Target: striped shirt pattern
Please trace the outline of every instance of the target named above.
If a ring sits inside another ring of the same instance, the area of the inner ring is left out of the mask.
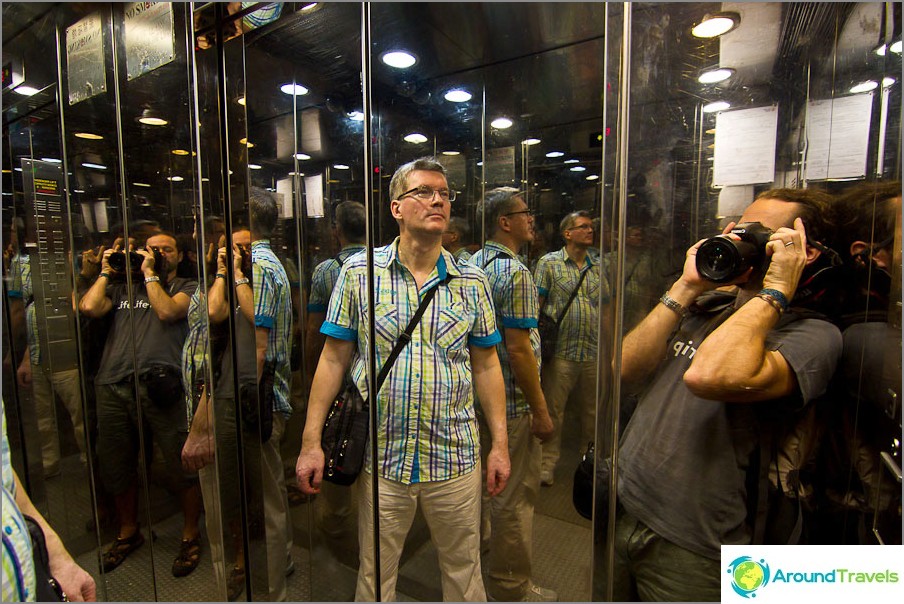
[[[336,258],[330,258],[322,262],[315,267],[312,277],[312,285],[307,307],[308,312],[317,313],[325,313],[342,265],[354,254],[366,248],[361,244],[352,244],[344,247],[338,254]]]
[[[541,358],[539,332],[537,328],[539,311],[538,290],[529,270],[512,250],[497,242],[488,239],[484,248],[475,253],[470,259],[470,263],[482,268],[487,275],[491,288],[498,323],[504,328],[528,329],[532,348],[539,371]],[[505,344],[503,341],[497,345],[497,351],[500,361],[506,389],[507,415],[508,419],[515,419],[530,412],[530,408],[524,395],[516,383]]]
[[[587,254],[584,269],[590,271],[582,283],[577,295],[563,318],[560,326],[555,357],[571,361],[591,361],[597,359],[599,319],[600,288],[603,287],[603,304],[608,303],[610,295],[608,282],[600,274],[599,260]],[[540,295],[546,299],[543,311],[555,320],[577,285],[581,275],[581,269],[568,256],[564,247],[539,258],[535,273],[535,279]]]
[[[479,439],[474,403],[469,345],[488,348],[502,340],[497,330],[489,283],[482,270],[471,265],[457,265],[451,255],[443,249],[433,271],[419,290],[410,272],[397,258],[398,238],[391,244],[374,250],[376,363],[378,369],[383,365],[420,304],[421,294],[450,274],[454,278],[446,285],[440,285],[430,305],[394,364],[377,398],[379,460],[374,464],[383,478],[406,484],[454,479],[473,470],[479,460]],[[343,265],[321,331],[325,335],[358,343],[351,375],[360,392],[366,396],[368,384],[367,367],[368,342],[366,254],[357,254]]]
[[[0,465],[2,469],[2,520],[2,562],[0,566],[2,586],[0,593],[3,602],[28,601],[35,601],[36,584],[31,541],[26,523],[18,506],[15,502],[16,488],[13,473],[6,427],[5,408],[0,400],[0,426],[2,426],[2,444],[0,444]]]
[[[202,293],[200,285],[191,296],[187,314],[188,334],[183,345],[182,358],[182,379],[185,396],[187,419],[187,425],[190,425],[193,411],[193,399],[194,383],[202,379],[206,381],[208,339],[208,325],[206,295]]]
[[[470,251],[465,247],[460,248],[453,254],[455,259],[458,264],[463,264],[470,261],[472,255]]]
[[[10,278],[8,290],[8,297],[22,299],[25,305],[26,333],[31,365],[40,365],[40,347],[38,335],[38,321],[33,296],[33,288],[30,261],[30,256],[26,253],[20,253],[12,258],[9,268]]]
[[[284,268],[270,247],[269,240],[260,240],[252,242],[253,287],[255,307],[255,327],[268,328],[268,341],[264,361],[276,361],[276,369],[274,380],[274,401],[273,410],[287,417],[291,414],[292,409],[289,399],[291,380],[290,355],[291,337],[293,322],[291,295],[288,277]]]

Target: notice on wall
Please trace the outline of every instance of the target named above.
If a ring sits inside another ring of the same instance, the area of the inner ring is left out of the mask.
[[[124,9],[124,38],[126,53],[127,77],[129,81],[170,62],[174,59],[174,50],[175,46],[172,5],[170,2],[134,2],[126,5]]]
[[[718,113],[716,120],[713,186],[733,186],[772,182],[775,177],[775,165],[778,107],[772,106]]]
[[[95,13],[82,19],[66,29],[67,80],[69,104],[72,105],[106,91],[105,80],[105,64],[103,48],[103,28],[100,13]]]
[[[817,180],[865,177],[866,171],[869,135],[873,97],[872,92],[827,100],[810,101],[807,106],[806,133],[805,176],[806,180]]]
[[[306,208],[307,217],[324,217],[323,182],[323,174],[312,176],[304,177],[304,193]]]
[[[488,188],[499,186],[516,186],[515,179],[515,146],[487,149],[485,157],[486,164],[484,171],[484,179]]]

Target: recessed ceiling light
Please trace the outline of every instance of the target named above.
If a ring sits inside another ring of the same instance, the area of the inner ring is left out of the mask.
[[[184,177],[176,175],[178,176],[175,176],[167,177],[167,179],[173,182],[180,182],[184,181]]]
[[[79,194],[83,193],[86,191],[79,189],[74,189],[73,192]]]
[[[698,82],[705,84],[711,84],[725,81],[734,75],[735,71],[729,68],[717,68],[719,69],[714,69],[701,73],[698,78]]]
[[[249,164],[249,169],[255,170],[259,170],[262,169],[262,166],[257,164]]]
[[[23,169],[19,167],[17,167],[13,169],[15,170],[13,171],[19,172],[23,172]]]
[[[414,65],[417,61],[416,57],[412,54],[406,51],[396,50],[398,51],[390,51],[385,53],[381,56],[381,60],[388,66],[400,69],[408,68]]]
[[[102,140],[103,136],[91,133],[85,132],[77,132],[73,134],[75,137],[90,140]]]
[[[540,143],[541,141],[540,139],[534,138],[529,138],[522,141],[522,144],[528,146],[532,146]]]
[[[889,87],[895,83],[896,79],[893,77],[888,76],[883,78],[882,83],[883,88],[885,88]]]
[[[181,156],[185,156],[189,155],[189,151],[182,149],[174,149],[170,152],[174,155]]]
[[[288,95],[300,96],[308,93],[310,91],[305,87],[296,83],[287,83],[280,86],[280,90],[284,93]]]
[[[304,173],[290,172],[289,171],[288,176],[304,176]]]
[[[42,161],[50,163],[55,163],[57,164],[62,163],[62,160],[54,158],[44,157],[42,157],[41,160]]]
[[[451,156],[456,156],[460,154],[460,152],[458,151],[451,150],[447,151],[442,151],[443,156],[444,155]]]
[[[565,164],[572,164],[579,163],[579,160],[577,159],[569,159],[562,162]]]
[[[362,112],[358,111],[353,111],[346,114],[348,118],[354,121],[364,121],[365,116]]]
[[[311,159],[311,156],[307,154],[303,153],[296,153],[294,157],[298,160],[302,161]]]
[[[506,129],[512,126],[513,124],[512,120],[504,117],[494,119],[491,123],[491,127],[499,129]]]
[[[254,147],[254,144],[248,141],[247,138],[243,138],[239,140],[240,144],[244,145],[248,148],[250,148]]]
[[[731,107],[730,103],[723,101],[716,101],[703,106],[702,111],[705,113],[711,113],[725,110]]]
[[[483,161],[478,161],[476,165],[478,166],[482,166],[484,165]]]
[[[93,163],[83,162],[81,165],[84,167],[101,170],[103,170],[107,169],[107,167],[103,165]]]
[[[446,92],[444,97],[447,101],[459,103],[469,101],[472,97],[471,93],[461,89],[453,89]]]
[[[244,96],[237,98],[237,103],[243,106],[247,105],[246,104],[246,99]]]
[[[569,171],[580,172],[586,171],[586,168],[582,166],[575,166],[569,169],[571,170]]]
[[[894,42],[889,48],[893,53],[900,54],[902,53],[902,40],[897,40],[899,41]]]
[[[149,188],[151,185],[146,183],[138,182],[133,182],[132,184],[133,186]]]
[[[203,182],[209,182],[210,179],[206,177],[202,177],[201,180]]]
[[[591,181],[599,179],[599,175],[593,174],[586,176],[586,180]]]
[[[706,135],[713,135],[716,133],[716,129],[714,128],[709,128],[711,129],[707,129],[705,132]]]
[[[405,136],[404,139],[407,142],[414,144],[421,144],[427,142],[428,138],[424,135],[420,133],[411,133]]]
[[[333,166],[335,169],[342,170],[347,170],[351,168],[347,165],[343,164],[336,164]]]
[[[707,15],[701,22],[692,29],[692,33],[695,37],[704,38],[709,38],[722,35],[736,28],[740,23],[740,14],[732,12],[724,12],[711,15]]]
[[[26,96],[31,96],[37,94],[39,90],[30,86],[21,85],[13,89],[18,94]]]
[[[163,126],[168,124],[167,120],[158,117],[148,116],[143,116],[137,119],[140,123],[151,126]]]
[[[878,87],[878,82],[872,80],[868,80],[851,87],[850,90],[851,93],[861,93],[870,91]]]
[[[556,158],[564,156],[564,153],[560,151],[551,151],[544,155],[548,158]]]

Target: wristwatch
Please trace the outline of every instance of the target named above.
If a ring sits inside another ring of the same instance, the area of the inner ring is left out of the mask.
[[[686,308],[670,296],[668,290],[660,298],[661,303],[674,312],[682,319],[686,318],[687,314],[688,314]]]

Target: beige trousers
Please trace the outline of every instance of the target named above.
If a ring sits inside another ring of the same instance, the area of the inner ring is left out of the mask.
[[[46,473],[58,470],[60,461],[60,441],[57,424],[54,394],[59,397],[71,418],[78,447],[84,458],[86,447],[84,421],[82,409],[82,400],[78,369],[74,369],[56,372],[48,376],[40,365],[33,365],[32,370],[32,389],[38,428],[41,439],[43,467]]]
[[[597,385],[596,381],[598,361],[571,361],[555,358],[542,369],[542,387],[554,428],[554,434],[550,440],[542,444],[542,453],[541,470],[553,472],[560,456],[562,444],[562,430],[566,406],[570,396],[575,393],[580,405],[582,437],[581,442],[574,444],[576,449],[583,450],[589,441],[594,440],[595,435],[596,401]]]

